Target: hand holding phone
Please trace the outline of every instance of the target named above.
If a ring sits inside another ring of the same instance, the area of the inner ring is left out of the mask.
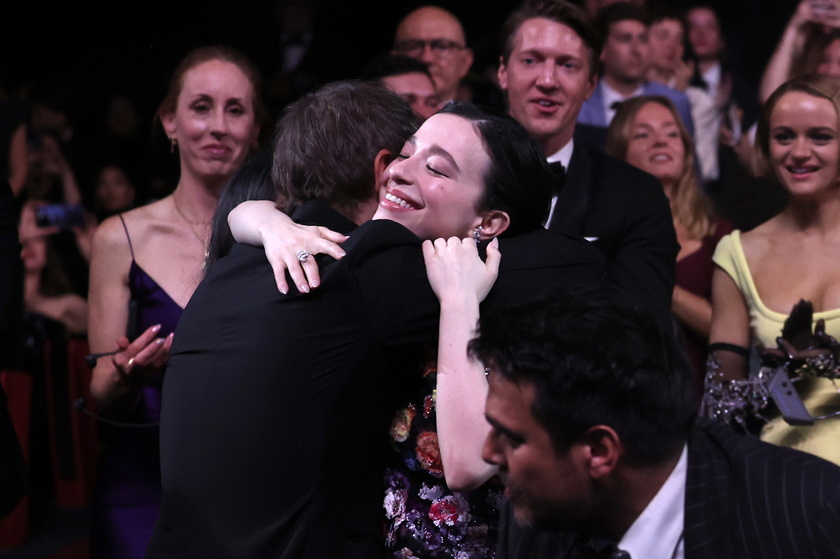
[[[36,225],[40,227],[56,227],[62,230],[70,230],[76,227],[85,227],[86,223],[84,208],[79,204],[57,203],[43,205],[36,208],[35,213]]]
[[[810,0],[811,20],[817,23],[834,26],[840,26],[840,0]]]

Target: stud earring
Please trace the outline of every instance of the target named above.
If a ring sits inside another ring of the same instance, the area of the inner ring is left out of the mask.
[[[479,243],[480,239],[481,229],[482,231],[482,226],[478,225],[476,228],[473,232],[472,237],[473,235],[473,240],[477,243]]]

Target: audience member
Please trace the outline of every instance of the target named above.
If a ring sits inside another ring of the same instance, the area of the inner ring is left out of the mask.
[[[840,525],[840,467],[804,453],[771,445],[707,420],[695,420],[697,401],[691,370],[683,352],[676,323],[664,310],[638,305],[601,288],[561,291],[537,302],[483,314],[471,349],[489,369],[486,417],[492,427],[484,448],[484,459],[499,467],[509,500],[502,517],[502,537],[497,558],[643,557],[651,559],[681,557],[796,558],[837,556],[839,550],[836,533]]]
[[[693,143],[672,103],[667,98],[655,96],[640,96],[621,103],[609,128],[607,139],[607,153],[622,159],[655,176],[660,182],[669,201],[680,250],[677,257],[675,286],[671,305],[671,309],[682,325],[688,355],[695,372],[699,395],[703,387],[712,314],[711,299],[711,284],[713,268],[712,255],[719,239],[733,229],[730,223],[715,216],[711,203],[698,184],[693,159]]]
[[[119,162],[119,166],[127,177],[131,177],[134,190],[135,201],[138,205],[147,203],[155,192],[149,184],[155,174],[150,167],[153,154],[153,142],[145,125],[147,121],[145,112],[133,94],[115,93],[106,98],[102,110],[98,129],[96,155],[90,158],[96,163],[92,166],[91,184],[82,184],[84,201],[92,208],[96,202],[96,186],[102,170],[107,163]]]
[[[64,82],[53,76],[39,77],[39,80],[34,84],[27,100],[29,120],[28,125],[30,151],[39,150],[46,144],[48,137],[56,143],[57,148],[72,170],[79,184],[89,184],[91,177],[93,161],[91,154],[98,146],[92,133],[95,128],[88,123],[82,110],[81,87],[70,82]]]
[[[30,201],[23,205],[20,218],[19,237],[22,247],[20,257],[23,263],[23,285],[24,307],[26,312],[40,315],[63,325],[67,332],[72,335],[83,335],[87,333],[88,309],[86,298],[84,294],[75,291],[65,266],[59,256],[55,240],[62,230],[59,226],[41,227],[36,222],[36,204]],[[83,237],[90,234],[83,227],[77,227],[76,237]],[[78,261],[74,264],[86,264],[88,260]],[[95,224],[91,223],[89,229],[93,230]]]
[[[92,209],[99,223],[108,217],[128,211],[135,207],[138,195],[137,181],[130,175],[129,167],[117,162],[110,162],[103,165],[98,171],[93,192]]]
[[[580,107],[596,88],[601,45],[599,37],[582,8],[562,0],[527,0],[508,17],[503,27],[501,49],[502,53],[498,75],[501,88],[506,92],[509,113],[525,127],[538,142],[550,164],[562,164],[564,180],[558,179],[558,194],[554,197],[546,225],[551,231],[589,238],[607,257],[609,279],[632,298],[653,301],[666,308],[670,307],[674,284],[674,268],[678,247],[667,199],[655,178],[620,160],[591,147],[581,134],[593,128],[576,124]]]
[[[756,87],[733,70],[729,62],[728,50],[722,33],[719,19],[716,12],[710,5],[700,4],[691,7],[686,14],[689,41],[698,60],[698,81],[715,101],[728,132],[728,143],[735,145],[743,132],[758,120],[759,107]]]
[[[632,97],[640,95],[659,95],[667,97],[675,104],[684,123],[690,134],[694,136],[694,125],[689,101],[685,94],[661,83],[648,80],[650,57],[648,42],[649,17],[646,11],[626,2],[617,2],[604,8],[599,12],[596,24],[605,42],[601,56],[602,74],[591,96],[583,103],[577,118],[578,122],[594,126],[607,127],[612,119],[618,103]]]
[[[769,61],[766,66],[759,85],[759,99],[763,104],[775,90],[784,82],[798,75],[812,73],[840,76],[840,9],[840,5],[833,2],[816,3],[811,0],[800,0],[795,12],[789,20]],[[820,9],[821,4],[826,8]]]
[[[8,96],[6,92],[0,90],[0,155],[0,175],[6,179],[15,195],[19,196],[23,190],[27,180],[28,165],[27,150],[27,140],[29,132],[27,108],[26,104],[17,99]]]
[[[414,58],[400,55],[384,54],[368,62],[360,71],[359,78],[379,81],[406,101],[423,121],[436,112],[441,106],[440,98],[435,89],[435,85],[431,75],[425,64]]]
[[[231,175],[257,146],[263,111],[260,77],[250,61],[240,53],[227,47],[210,46],[194,49],[178,64],[157,114],[180,162],[180,179],[171,196],[104,220],[96,231],[91,267],[89,340],[92,353],[117,351],[112,355],[99,359],[92,375],[91,392],[100,413],[129,422],[152,425],[158,420],[163,372],[176,323],[202,277],[202,267],[206,259],[211,220],[221,191]],[[92,515],[91,557],[143,557],[160,507],[160,472],[157,427],[142,429],[107,428]]]
[[[649,80],[661,83],[685,94],[689,101],[692,118],[695,127],[693,135],[698,172],[703,185],[719,177],[718,154],[721,117],[713,98],[703,89],[691,83],[696,67],[696,59],[686,37],[686,26],[681,12],[663,7],[650,11],[651,15],[648,37],[650,55]]]
[[[72,204],[79,204],[83,203],[82,197],[75,170],[63,152],[60,143],[51,132],[45,132],[32,137],[27,148],[28,164],[27,179],[24,187],[23,198],[29,199]]]
[[[492,305],[499,295],[499,288],[492,286],[499,266],[489,247],[486,262],[480,260],[474,240],[453,238],[423,245],[427,275],[441,306],[437,349],[422,364],[423,381],[420,391],[395,417],[390,432],[392,444],[397,452],[386,474],[387,486],[384,503],[387,519],[387,542],[393,557],[430,556],[453,559],[466,556],[493,558],[497,544],[499,505],[502,500],[502,489],[496,468],[481,461],[481,448],[489,427],[483,416],[487,385],[484,366],[467,356],[467,343],[473,335],[481,303],[488,296]],[[519,240],[545,254],[565,246],[564,268],[550,278],[522,277],[520,283],[528,286],[526,299],[559,285],[596,284],[604,279],[605,261],[599,251],[587,241],[542,231],[520,236]]]
[[[353,44],[343,44],[354,36],[350,31],[355,23],[345,12],[358,9],[355,5],[315,0],[271,0],[267,3],[272,13],[274,29],[269,39],[269,44],[257,47],[258,52],[263,51],[269,60],[266,64],[267,99],[270,113],[276,116],[287,105],[306,93],[327,82],[347,75],[351,68],[356,69],[358,54]]]
[[[461,90],[462,80],[468,73],[473,61],[473,53],[466,43],[466,39],[462,25],[455,15],[445,9],[435,6],[421,6],[409,13],[399,22],[395,34],[392,52],[418,59],[426,65],[435,82],[436,89],[442,104],[452,100],[469,100],[469,96]]]
[[[789,196],[788,204],[781,213],[748,232],[734,231],[720,241],[714,256],[717,265],[713,278],[713,316],[710,340],[723,379],[742,379],[747,377],[750,366],[750,348],[761,350],[774,347],[786,318],[797,301],[806,300],[813,304],[813,321],[824,320],[826,333],[840,338],[840,293],[836,288],[840,279],[840,271],[835,264],[840,254],[835,238],[840,232],[840,144],[839,140],[840,84],[836,79],[812,74],[794,78],[780,86],[767,101],[758,129],[757,145],[767,172],[783,185]],[[809,452],[840,464],[840,448],[837,444],[838,424],[830,420],[817,422],[812,426],[790,426],[779,416],[774,415],[761,431],[763,440]],[[840,411],[840,397],[832,380],[808,374],[798,379],[794,385],[802,400],[815,417]]]

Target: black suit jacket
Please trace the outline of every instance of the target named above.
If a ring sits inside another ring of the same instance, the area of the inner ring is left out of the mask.
[[[728,428],[702,419],[693,430],[688,446],[684,528],[685,558],[693,559],[811,559],[840,557],[840,467],[814,456],[788,448],[768,444],[752,436],[739,434]],[[568,534],[538,532],[514,524],[510,504],[503,507],[497,559],[566,558],[573,537]]]
[[[188,304],[178,324],[163,386],[161,430],[162,509],[147,557],[196,557],[363,558],[383,557],[381,496],[388,425],[397,405],[420,379],[418,350],[436,342],[439,308],[426,276],[419,239],[403,227],[389,220],[370,221],[354,230],[344,245],[347,255],[339,261],[320,257],[322,285],[310,294],[279,294],[262,249],[236,244],[230,254],[213,264]],[[541,232],[502,244],[504,270],[490,300],[502,303],[508,297],[522,298],[525,270],[531,267],[540,282],[596,281],[604,272],[600,253],[584,241]],[[355,225],[323,205],[309,202],[292,216],[298,221],[348,233]],[[416,377],[404,373],[418,368]]]
[[[596,239],[595,243],[607,259],[607,273],[610,281],[636,299],[650,302],[669,309],[675,281],[675,261],[679,250],[668,201],[657,179],[631,165],[591,147],[576,143],[567,173],[565,184],[559,194],[549,229],[556,232]]]

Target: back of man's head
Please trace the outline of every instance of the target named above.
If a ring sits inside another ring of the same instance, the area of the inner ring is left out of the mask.
[[[406,56],[387,53],[371,59],[362,67],[359,73],[359,78],[369,80],[380,80],[387,77],[396,76],[411,73],[423,73],[431,79],[431,75],[428,70],[425,64],[414,58]]]
[[[562,452],[591,426],[608,425],[618,434],[625,449],[624,460],[642,466],[659,464],[673,457],[684,443],[696,412],[698,400],[691,367],[683,350],[678,325],[667,311],[631,304],[620,292],[603,286],[560,290],[543,299],[511,308],[482,311],[478,337],[470,343],[470,350],[496,373],[515,383],[533,385],[535,394],[531,412],[550,435],[557,451]]]
[[[374,158],[382,148],[397,154],[407,139],[416,131],[418,124],[417,118],[405,101],[378,82],[354,80],[329,83],[287,106],[278,120],[272,147],[273,154],[272,177],[278,192],[279,205],[289,211],[306,201],[320,201],[339,210],[351,210],[375,196]]]

